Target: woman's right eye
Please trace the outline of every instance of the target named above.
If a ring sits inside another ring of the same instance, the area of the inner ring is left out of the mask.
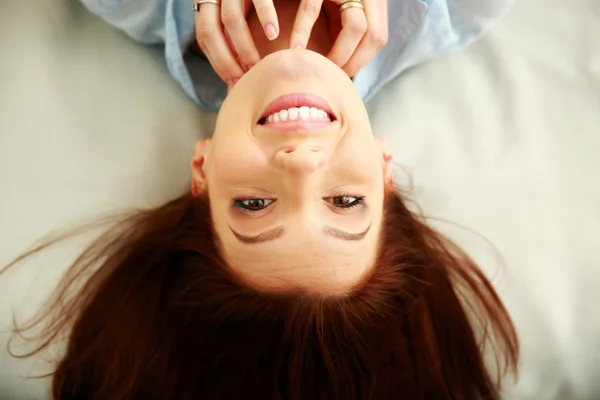
[[[250,198],[252,199],[238,199],[234,200],[234,207],[240,208],[250,212],[259,211],[265,209],[271,205],[275,201],[272,199]]]

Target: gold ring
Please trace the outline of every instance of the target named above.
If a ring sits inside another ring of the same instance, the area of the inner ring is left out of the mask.
[[[349,0],[351,1],[346,1],[340,4],[339,6],[340,12],[350,8],[359,8],[363,10],[364,10],[364,5],[362,1],[354,0]]]
[[[222,1],[218,0],[199,0],[194,4],[193,8],[196,12],[200,11],[200,9],[201,5],[206,4],[211,4],[220,5]]]

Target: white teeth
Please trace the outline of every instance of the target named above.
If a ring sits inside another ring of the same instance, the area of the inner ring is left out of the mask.
[[[280,115],[281,121],[287,121],[288,119],[288,110],[282,110],[278,113],[275,113]]]
[[[288,109],[289,116],[289,120],[291,120],[293,121],[298,119],[299,115],[299,109],[294,107],[295,108],[292,108]]]
[[[315,107],[301,106],[300,108],[296,107],[285,109],[270,115],[265,119],[265,123],[270,124],[288,121],[305,120],[316,120],[331,121],[329,115],[326,111],[319,109]]]
[[[309,118],[310,114],[310,108],[306,106],[303,106],[299,108],[299,113],[300,119],[305,120],[306,120]]]

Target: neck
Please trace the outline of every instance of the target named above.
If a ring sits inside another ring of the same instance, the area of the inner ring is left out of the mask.
[[[247,17],[248,25],[256,46],[261,58],[274,52],[290,48],[290,40],[293,26],[300,4],[300,0],[276,0],[275,5],[277,12],[279,23],[280,33],[277,39],[270,41],[266,38],[262,27],[254,9],[251,10]],[[313,28],[307,48],[323,55],[327,55],[333,44],[327,18],[324,11],[322,11]]]

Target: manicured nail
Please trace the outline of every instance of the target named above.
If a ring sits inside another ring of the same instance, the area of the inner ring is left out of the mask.
[[[302,49],[304,46],[301,44],[299,43],[295,45],[294,48],[295,49]]]
[[[271,23],[269,23],[264,27],[266,35],[269,40],[273,40],[277,38],[278,34],[276,29],[274,25]]]

